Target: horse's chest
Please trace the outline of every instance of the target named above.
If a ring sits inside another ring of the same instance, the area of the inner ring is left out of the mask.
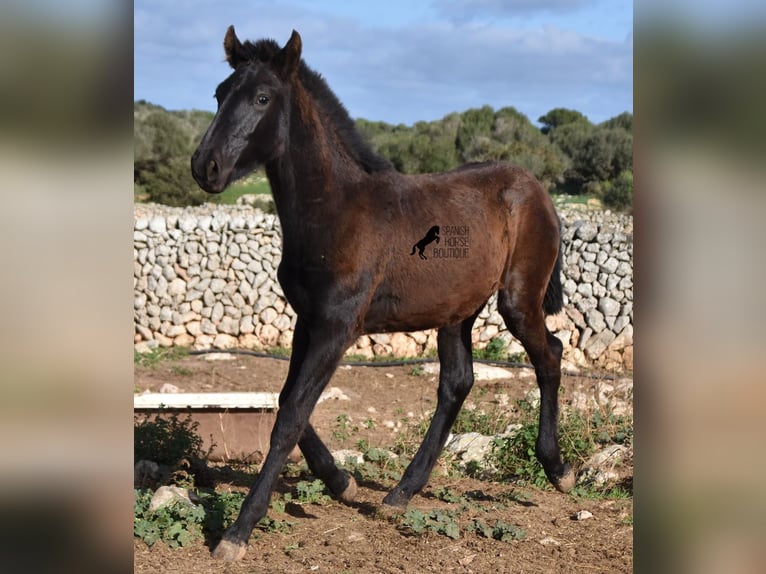
[[[286,300],[299,315],[309,311],[310,301],[311,286],[306,273],[302,272],[299,266],[291,265],[287,263],[283,260],[278,267],[277,276]]]
[[[305,263],[298,265],[287,263],[283,260],[278,269],[278,279],[287,301],[293,308],[299,316],[324,315],[327,309],[334,307],[342,300],[347,298],[351,295],[348,288],[344,288],[346,282],[333,268],[321,261],[316,264],[309,264]]]

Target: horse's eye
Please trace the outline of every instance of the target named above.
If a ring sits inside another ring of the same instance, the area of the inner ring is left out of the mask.
[[[266,94],[262,94],[257,96],[256,100],[259,105],[264,106],[269,103],[270,99],[269,96],[265,95]]]

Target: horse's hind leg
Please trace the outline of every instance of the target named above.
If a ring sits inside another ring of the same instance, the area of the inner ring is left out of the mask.
[[[511,333],[521,341],[534,367],[541,396],[539,420],[539,430],[536,445],[536,456],[542,465],[549,480],[559,491],[566,492],[574,486],[575,476],[570,467],[562,461],[558,441],[558,392],[560,384],[562,343],[546,328],[541,301],[528,296],[534,289],[523,289],[511,290],[511,286],[506,290],[501,290],[498,294],[498,310]]]
[[[308,424],[298,444],[313,474],[322,480],[330,491],[334,498],[346,503],[353,502],[357,492],[357,483],[352,475],[338,468],[332,455],[312,426]]]
[[[440,364],[440,374],[437,407],[426,435],[416,454],[406,470],[400,482],[383,500],[384,505],[397,508],[406,508],[410,499],[424,487],[449,435],[450,430],[465,399],[473,384],[473,366],[471,350],[471,331],[476,315],[460,324],[442,328],[438,332],[438,353]]]

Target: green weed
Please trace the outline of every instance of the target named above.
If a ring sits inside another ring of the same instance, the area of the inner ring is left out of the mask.
[[[165,361],[179,360],[184,357],[188,356],[188,349],[181,347],[156,347],[145,353],[140,353],[134,350],[134,365],[140,367],[155,368],[161,363]]]
[[[266,516],[256,524],[256,528],[267,533],[273,533],[290,534],[296,523],[291,521],[276,520]]]
[[[529,358],[526,352],[518,352],[508,356],[507,360],[512,363],[525,364],[530,364]]]
[[[607,484],[602,486],[592,485],[576,485],[572,490],[570,494],[575,497],[580,498],[598,500],[624,500],[632,497],[631,491],[619,485],[613,485]]]
[[[433,495],[439,500],[450,503],[463,503],[467,501],[466,497],[457,493],[453,491],[447,487],[439,487],[433,490]]]
[[[204,510],[205,516],[203,529],[207,536],[211,538],[219,538],[223,533],[234,521],[238,514],[245,496],[242,492],[199,492],[198,495],[201,501],[201,506]]]
[[[181,366],[175,365],[170,368],[172,374],[179,376],[189,376],[193,374],[194,370]]]
[[[473,531],[478,535],[487,538],[498,540],[504,542],[511,542],[515,540],[523,540],[526,536],[526,532],[520,527],[498,520],[496,521],[494,526],[490,526],[475,518],[472,523],[467,528],[468,531]]]
[[[153,494],[151,490],[142,491],[134,489],[134,536],[140,538],[150,547],[160,539],[172,548],[189,546],[195,542],[202,539],[202,527],[205,517],[205,509],[201,506],[188,504],[178,501],[173,502],[154,511],[148,510]]]
[[[429,531],[444,535],[452,539],[458,539],[460,535],[460,530],[456,518],[456,513],[451,511],[435,510],[425,513],[416,509],[410,509],[402,516],[399,528],[404,531],[419,534]]]
[[[347,441],[352,435],[357,433],[359,429],[358,426],[352,424],[350,416],[346,413],[342,413],[336,417],[336,422],[334,430],[332,432],[333,436],[338,442],[343,443]]]
[[[528,355],[524,352],[509,354],[506,341],[501,337],[493,337],[484,349],[473,349],[473,355],[474,359],[490,361],[507,362],[525,364],[529,363]]]
[[[383,449],[373,447],[368,449],[364,452],[364,456],[365,460],[373,462],[377,462],[385,464],[389,461],[391,457],[389,452]]]
[[[363,426],[368,430],[372,430],[376,428],[377,424],[375,420],[371,418],[367,418],[363,423]]]
[[[246,494],[238,492],[224,493],[213,493],[200,494],[202,504],[206,511],[205,530],[211,538],[219,538],[223,533],[234,521],[238,515]],[[266,533],[289,533],[294,526],[293,522],[270,518],[266,516],[255,526],[259,530]],[[274,496],[271,502],[271,508],[280,514],[284,514],[284,503],[279,496]]]
[[[473,357],[476,359],[493,360],[497,361],[506,360],[508,355],[505,341],[500,337],[493,337],[483,349],[473,349]]]
[[[291,357],[292,350],[289,348],[274,346],[265,349],[264,352],[266,354],[278,357],[288,358]]]
[[[509,418],[508,413],[496,405],[494,405],[487,410],[479,408],[468,409],[464,406],[459,412],[452,429],[452,433],[461,434],[471,432],[476,432],[485,435],[492,436],[496,434],[502,433],[511,421]]]
[[[296,486],[297,496],[297,504],[314,504],[321,505],[329,503],[331,499],[326,490],[325,484],[318,478],[311,482],[305,481],[298,482]],[[289,501],[288,497],[290,493],[285,493],[285,500]]]
[[[397,481],[401,479],[404,468],[409,463],[409,459],[392,456],[390,452],[386,450],[374,447],[370,447],[365,440],[357,442],[357,448],[363,452],[364,460],[361,464],[354,459],[348,459],[341,465],[347,470],[353,473],[359,482],[383,479],[386,480]]]
[[[578,466],[587,460],[600,446],[617,442],[623,444],[632,442],[632,421],[627,417],[616,416],[609,413],[584,414],[576,411],[561,414],[559,428],[559,439],[563,459]],[[535,458],[535,448],[538,432],[538,421],[539,407],[533,407],[526,399],[517,402],[521,418],[522,427],[509,438],[495,438],[491,459],[503,478],[513,478],[540,488],[547,488],[548,482],[542,467]]]
[[[436,509],[426,513],[416,509],[410,509],[402,515],[399,525],[399,529],[407,533],[420,534],[427,532],[432,532],[446,536],[454,540],[460,537],[461,532],[458,520],[461,511],[443,510]],[[494,526],[490,526],[475,518],[465,529],[466,533],[473,532],[480,536],[506,542],[511,542],[515,540],[523,540],[526,536],[526,532],[521,528],[497,519]],[[464,496],[459,499],[465,500]]]
[[[430,421],[428,416],[414,423],[407,418],[402,417],[403,425],[400,432],[396,433],[395,441],[392,450],[396,455],[412,458],[417,451],[427,431]]]

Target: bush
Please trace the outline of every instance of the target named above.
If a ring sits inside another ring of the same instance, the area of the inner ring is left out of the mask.
[[[167,159],[165,162],[148,162],[136,163],[137,176],[134,182],[142,189],[147,201],[178,207],[194,205],[200,205],[211,200],[213,196],[206,193],[196,184],[191,175],[189,160],[186,156]]]
[[[134,424],[134,461],[150,460],[159,464],[175,467],[183,460],[194,461],[200,460],[203,456],[201,450],[203,441],[197,433],[199,423],[191,421],[191,414],[182,420],[174,413],[165,417],[158,414],[152,419],[148,419]]]
[[[602,201],[605,206],[615,210],[624,211],[631,209],[633,202],[633,172],[627,170],[620,173],[616,179],[604,185],[603,196]]]
[[[632,420],[626,417],[597,412],[588,415],[575,411],[561,413],[559,424],[559,441],[563,460],[578,466],[584,462],[599,448],[608,444],[629,444],[633,441]],[[526,399],[517,402],[521,417],[521,427],[509,438],[496,438],[493,446],[492,461],[502,476],[517,479],[540,488],[546,488],[550,485],[543,469],[535,455],[535,447],[538,434],[539,407],[533,407]]]

